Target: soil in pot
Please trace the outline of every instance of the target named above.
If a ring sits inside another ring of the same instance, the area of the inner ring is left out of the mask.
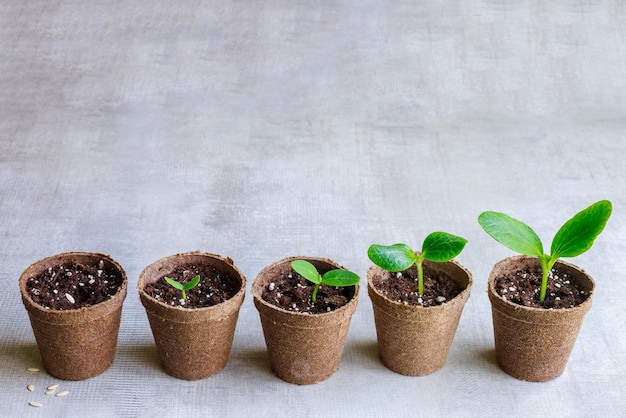
[[[221,371],[226,366],[230,353],[239,311],[245,295],[245,278],[230,258],[208,253],[192,252],[163,258],[145,268],[139,277],[138,286],[141,301],[145,308],[157,348],[159,358],[165,372],[172,376],[187,380],[195,380],[211,376]],[[183,300],[181,291],[171,286],[164,280],[166,276],[184,284],[196,276],[200,275],[200,281],[196,287],[186,291],[186,300]]]
[[[103,372],[112,364],[115,353],[120,322],[122,305],[126,295],[127,278],[125,272],[119,264],[105,254],[73,252],[60,254],[46,258],[34,263],[25,270],[20,278],[20,288],[24,304],[28,312],[35,337],[46,369],[51,376],[66,380],[81,380],[95,376]]]
[[[252,289],[255,306],[259,313],[268,352],[271,368],[275,375],[288,382],[301,385],[312,384],[328,379],[338,369],[351,318],[356,309],[359,290],[359,285],[342,288],[326,288],[323,284],[318,291],[316,304],[309,301],[313,285],[300,277],[291,267],[291,261],[301,258],[312,263],[322,275],[329,270],[343,268],[331,260],[323,258],[301,257],[289,257],[276,262],[264,268],[258,275],[253,284]]]
[[[586,314],[591,306],[594,284],[590,276],[574,265],[563,261],[557,261],[554,267],[553,279],[549,284],[546,300],[542,303],[538,301],[539,284],[541,279],[541,269],[537,257],[515,256],[501,261],[494,266],[489,276],[488,293],[491,302],[497,363],[505,372],[519,379],[539,382],[554,379],[563,373]],[[524,287],[531,284],[535,286],[530,288]]]
[[[577,286],[576,282],[572,280],[568,272],[555,269],[551,271],[549,276],[546,297],[542,303],[539,298],[540,289],[542,278],[542,270],[540,266],[527,266],[522,269],[516,268],[502,270],[499,276],[494,279],[494,290],[507,301],[520,305],[528,307],[548,309],[556,309],[573,308],[584,302],[589,296],[589,292]]]
[[[32,300],[45,308],[56,310],[78,309],[99,304],[117,293],[123,281],[122,274],[110,265],[105,266],[104,260],[99,260],[96,265],[74,260],[69,260],[65,262],[56,264],[27,279],[26,288]]]
[[[380,359],[391,371],[410,376],[421,376],[435,372],[444,366],[465,304],[469,297],[472,283],[471,273],[455,261],[437,263],[424,260],[424,293],[421,298],[417,293],[416,269],[412,268],[399,274],[388,272],[377,266],[372,266],[368,272],[368,292],[372,301]]]
[[[407,270],[396,273],[385,271],[381,274],[378,274],[373,278],[372,283],[380,293],[392,301],[396,301],[400,303],[411,305],[427,307],[440,305],[445,302],[454,298],[463,290],[459,284],[441,271],[429,270],[424,272],[424,291],[422,295],[419,295],[418,290],[417,267],[413,266]]]
[[[278,273],[267,286],[263,288],[262,296],[265,301],[287,311],[297,312],[311,314],[319,314],[333,311],[347,304],[354,294],[354,289],[351,287],[332,287],[322,284],[319,289],[316,298],[316,302],[312,302],[312,295],[315,285],[300,275],[296,272],[288,270],[284,270]],[[331,269],[327,267],[320,272],[321,275]]]
[[[148,295],[166,304],[173,306],[181,306],[189,309],[213,306],[223,302],[233,297],[241,288],[241,281],[223,273],[215,267],[191,262],[176,266],[170,273],[163,275],[160,279],[153,283],[148,283],[144,289]],[[191,289],[186,291],[186,300],[182,299],[180,290],[176,289],[164,280],[166,276],[182,284],[185,284],[194,279],[198,274],[201,279],[197,285]]]

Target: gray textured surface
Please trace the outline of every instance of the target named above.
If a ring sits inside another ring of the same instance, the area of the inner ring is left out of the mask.
[[[453,416],[620,416],[626,409],[625,260],[624,182],[626,178],[626,9],[620,0],[416,2],[346,1],[72,1],[4,0],[0,7],[0,282],[5,285],[0,314],[0,416],[273,416]],[[222,374],[194,383],[170,378],[159,369],[147,320],[134,287],[140,270],[156,259],[177,252],[199,249],[231,256],[251,282],[264,265],[291,254],[327,256],[364,276],[369,264],[365,251],[370,243],[407,242],[418,247],[426,233],[440,228],[467,237],[471,243],[457,259],[473,272],[475,284],[445,368],[428,377],[410,378],[389,372],[377,358],[371,305],[364,291],[349,333],[340,369],[329,381],[303,388],[282,382],[270,373],[258,316],[248,295],[242,309],[230,361]],[[522,383],[502,373],[494,363],[492,328],[485,283],[492,264],[511,253],[486,236],[475,219],[485,209],[504,211],[528,222],[548,241],[562,222],[578,210],[602,197],[614,201],[614,216],[592,250],[574,261],[597,279],[596,297],[563,377],[545,384]],[[72,394],[64,399],[45,397],[40,389],[56,380],[24,371],[40,360],[17,287],[17,277],[32,261],[67,250],[89,250],[109,253],[126,268],[130,281],[115,364],[104,374],[88,381],[61,383]],[[30,399],[45,403],[39,411],[27,406]],[[34,395],[25,390],[30,382],[39,388]]]

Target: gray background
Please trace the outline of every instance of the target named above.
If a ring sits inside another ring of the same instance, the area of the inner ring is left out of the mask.
[[[416,416],[620,416],[626,409],[626,371],[624,226],[626,134],[626,5],[618,0],[500,1],[199,1],[43,1],[3,0],[0,8],[0,281],[6,288],[0,309],[0,416],[62,416]],[[471,241],[457,260],[473,272],[475,282],[445,368],[427,377],[405,377],[389,371],[378,361],[371,303],[364,291],[353,319],[339,372],[325,382],[305,388],[285,383],[271,374],[257,312],[249,294],[244,301],[229,363],[219,375],[192,383],[171,378],[160,370],[149,326],[134,286],[142,268],[165,255],[197,249],[231,256],[251,282],[264,266],[288,255],[328,256],[364,277],[370,264],[365,252],[371,243],[406,242],[418,248],[427,233],[444,229]],[[604,197],[614,202],[614,215],[591,251],[574,260],[597,280],[597,293],[564,375],[548,384],[526,383],[509,377],[496,366],[486,282],[491,265],[512,253],[485,235],[475,219],[482,210],[504,211],[531,224],[548,245],[558,227],[577,211]],[[114,365],[101,376],[82,382],[60,382],[71,394],[65,398],[45,397],[41,388],[57,381],[44,373],[28,374],[26,367],[41,364],[17,285],[18,276],[30,263],[49,255],[74,249],[108,253],[125,267],[130,281]],[[39,411],[26,405],[31,399],[45,404]],[[24,388],[31,382],[39,388],[33,395]]]

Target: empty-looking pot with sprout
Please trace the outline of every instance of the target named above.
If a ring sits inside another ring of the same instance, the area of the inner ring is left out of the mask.
[[[351,318],[356,309],[359,291],[359,276],[345,269],[331,259],[315,257],[289,257],[268,265],[259,273],[252,286],[254,303],[259,313],[269,357],[271,369],[276,376],[288,382],[301,385],[317,383],[331,377],[338,369]]]
[[[165,257],[146,267],[140,275],[138,283],[138,289],[141,301],[145,308],[163,369],[172,376],[187,380],[195,380],[211,376],[221,371],[226,366],[230,353],[239,311],[245,295],[246,279],[230,258],[214,254],[198,252],[190,252]]]

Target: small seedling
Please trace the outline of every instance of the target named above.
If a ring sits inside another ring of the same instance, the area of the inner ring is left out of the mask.
[[[417,264],[418,278],[418,293],[421,297],[424,293],[423,270],[423,261],[426,259],[437,262],[445,262],[450,260],[457,256],[461,252],[468,241],[464,238],[444,232],[433,232],[426,237],[422,245],[421,253],[417,255],[407,244],[400,243],[388,246],[373,244],[368,248],[368,256],[372,262],[385,270],[392,272],[398,272],[406,270],[414,264]]]
[[[302,276],[307,280],[315,284],[315,287],[312,294],[312,301],[316,303],[317,294],[319,287],[323,284],[335,287],[345,287],[357,284],[360,280],[360,278],[357,274],[347,270],[337,269],[331,270],[327,272],[322,276],[318,271],[313,264],[305,260],[295,260],[290,263],[293,270]]]
[[[497,241],[512,250],[525,255],[538,257],[542,268],[542,280],[540,290],[540,299],[542,303],[545,299],[549,274],[557,260],[564,257],[575,257],[589,250],[597,237],[603,230],[612,212],[612,203],[607,200],[600,200],[575,215],[560,228],[554,237],[551,246],[550,254],[544,254],[542,242],[535,232],[526,224],[507,215],[502,213],[488,211],[481,214],[478,220],[483,229]]]
[[[165,279],[170,285],[179,290],[181,290],[182,294],[182,299],[186,301],[186,295],[185,291],[189,290],[193,288],[199,283],[200,279],[200,275],[196,275],[193,279],[185,284],[180,283],[168,277],[165,277]]]

